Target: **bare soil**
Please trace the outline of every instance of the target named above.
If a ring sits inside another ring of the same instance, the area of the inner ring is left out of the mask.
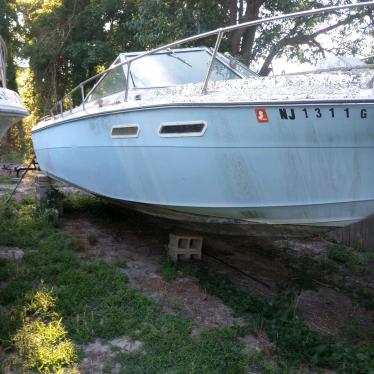
[[[82,373],[89,374],[94,374],[101,373],[106,363],[109,363],[118,351],[125,352],[133,352],[142,349],[143,344],[139,341],[134,341],[130,340],[126,337],[120,337],[107,342],[104,342],[98,339],[91,343],[81,347],[84,354],[84,358],[81,363],[80,366]],[[118,363],[112,371],[112,374],[119,373],[122,368]]]
[[[164,235],[161,235],[162,240],[158,240],[151,236],[142,235],[143,229],[136,227],[124,225],[120,233],[113,228],[104,227],[99,223],[84,217],[69,217],[64,224],[64,233],[78,240],[76,247],[83,257],[97,257],[113,263],[126,263],[125,267],[120,270],[128,275],[130,285],[140,289],[148,295],[161,301],[164,310],[170,313],[180,315],[191,319],[196,328],[204,327],[211,328],[241,322],[233,317],[231,309],[224,304],[221,300],[208,294],[200,288],[196,279],[190,276],[181,276],[168,282],[163,279],[161,269],[161,264],[166,258]]]

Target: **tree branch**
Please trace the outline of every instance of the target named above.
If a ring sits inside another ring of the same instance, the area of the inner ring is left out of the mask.
[[[268,75],[270,70],[269,67],[272,61],[275,57],[281,53],[286,46],[296,46],[306,44],[310,45],[312,44],[316,46],[325,57],[324,49],[320,43],[316,39],[317,36],[326,33],[346,24],[347,24],[353,20],[362,17],[362,14],[355,14],[346,17],[345,19],[328,26],[315,32],[311,34],[298,34],[294,36],[289,36],[295,32],[295,26],[289,33],[289,34],[279,41],[276,46],[273,47],[266,58],[259,72],[260,75]]]

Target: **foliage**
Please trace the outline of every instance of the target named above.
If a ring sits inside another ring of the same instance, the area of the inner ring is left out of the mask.
[[[21,55],[29,60],[32,75],[32,80],[38,103],[34,114],[39,117],[48,111],[57,98],[61,98],[65,92],[83,80],[94,74],[98,68],[111,62],[118,53],[128,48],[132,39],[126,26],[126,22],[132,11],[132,1],[110,0],[81,1],[71,0],[58,1],[26,0],[17,0],[18,11],[23,14],[24,22],[22,33],[24,44]]]
[[[17,88],[15,79],[16,71],[14,60],[17,50],[17,46],[16,35],[18,23],[16,10],[15,7],[15,0],[0,0],[1,17],[0,18],[0,34],[3,38],[7,46],[7,87],[11,89],[15,89]]]
[[[24,156],[22,153],[14,151],[6,152],[6,154],[3,150],[3,148],[1,148],[0,154],[0,162],[3,163],[22,163]]]
[[[357,264],[358,266],[358,258],[355,252],[351,249],[343,246],[337,245],[336,246],[330,247],[328,251],[327,255],[330,260],[334,260],[334,261],[347,266],[351,271],[355,271]]]
[[[14,337],[14,344],[18,352],[18,357],[21,361],[22,365],[27,369],[36,369],[40,372],[45,373],[62,373],[65,368],[71,368],[76,363],[77,357],[75,346],[67,337],[67,333],[62,323],[62,319],[55,311],[55,298],[50,290],[43,288],[34,292],[29,296],[30,300],[23,309],[22,327],[17,332]]]
[[[134,31],[134,38],[143,49],[147,49],[154,48],[168,42],[184,38],[199,33],[211,30],[225,24],[229,21],[229,16],[227,7],[228,1],[222,0],[218,1],[206,0],[195,1],[189,0],[183,0],[177,1],[169,0],[165,1],[161,0],[139,0],[135,16],[130,22],[130,26]],[[195,42],[199,45],[203,44],[214,45],[214,38],[206,43],[205,39]]]

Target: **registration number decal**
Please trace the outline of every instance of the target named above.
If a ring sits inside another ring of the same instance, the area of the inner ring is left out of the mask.
[[[259,108],[260,109],[255,109],[257,120],[260,123],[268,123],[269,121],[267,113],[265,109]]]
[[[356,118],[367,119],[368,117],[367,109],[359,109],[357,114],[356,110],[350,110],[350,108],[328,108],[327,110],[323,110],[318,107],[313,108],[303,108],[299,109],[287,108],[279,108],[280,119],[285,120],[294,120],[297,118],[314,118],[319,119],[326,118],[324,119],[330,118],[335,119],[339,112],[343,112],[344,117],[347,118],[355,117]]]

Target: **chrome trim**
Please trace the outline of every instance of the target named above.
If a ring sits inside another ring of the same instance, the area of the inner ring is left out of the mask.
[[[223,35],[223,31],[220,31],[217,36],[216,42],[215,45],[210,61],[208,69],[204,83],[202,91],[203,94],[207,93],[207,89],[209,80],[212,72],[215,61],[219,47],[221,43]]]

